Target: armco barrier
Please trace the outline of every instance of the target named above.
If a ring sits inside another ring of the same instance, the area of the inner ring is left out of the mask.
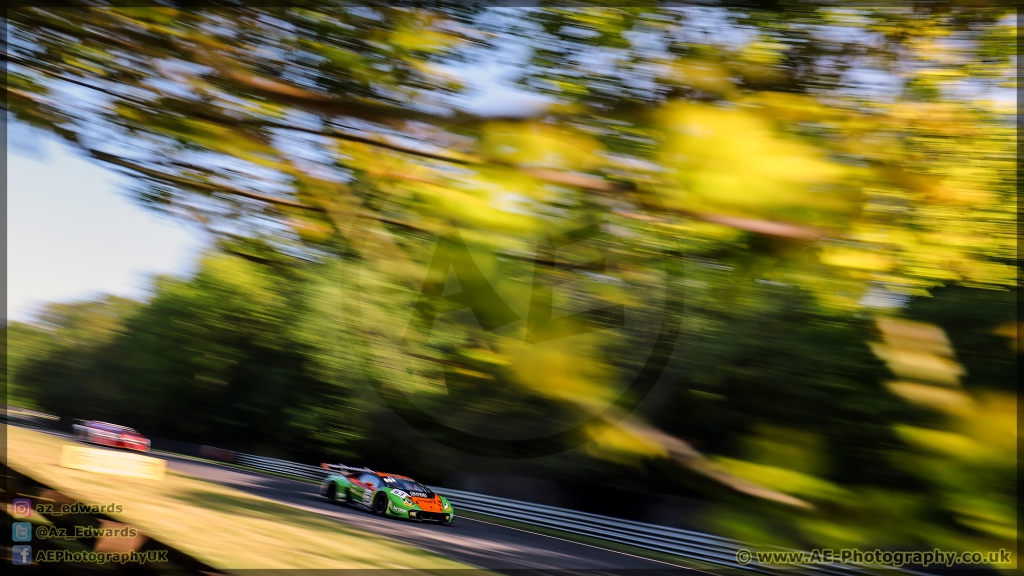
[[[731,568],[741,568],[749,571],[767,574],[779,574],[780,570],[758,565],[739,565],[736,560],[737,552],[742,549],[752,550],[754,547],[735,540],[698,532],[604,516],[556,507],[431,486],[430,489],[447,497],[455,509],[467,511],[603,540]],[[797,567],[787,567],[786,573],[828,575],[851,575],[866,572],[852,567],[843,566]]]
[[[736,554],[741,549],[754,549],[754,547],[738,541],[698,532],[592,514],[566,509],[439,487],[429,487],[434,491],[447,497],[457,511],[461,510],[626,545],[731,568],[766,574],[791,573],[795,574],[847,576],[871,573],[857,567],[840,565],[775,568],[757,565],[742,566],[736,562]],[[328,471],[320,467],[235,452],[235,463],[250,468],[320,482],[326,478]],[[903,574],[915,574],[910,570],[897,570]]]
[[[5,423],[16,426],[47,431],[54,430],[58,430],[61,426],[61,421],[59,417],[23,408],[8,405],[4,407],[3,416]]]
[[[319,482],[326,478],[328,471],[322,468],[283,460],[235,452],[234,457],[234,464],[273,473],[283,474]]]

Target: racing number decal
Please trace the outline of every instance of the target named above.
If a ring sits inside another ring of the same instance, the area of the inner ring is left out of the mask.
[[[362,500],[365,505],[369,506],[371,503],[374,490],[368,485],[364,488],[363,493]]]

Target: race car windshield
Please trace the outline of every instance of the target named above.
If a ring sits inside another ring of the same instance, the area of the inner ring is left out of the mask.
[[[432,495],[431,491],[421,484],[417,482],[413,481],[395,478],[385,478],[386,485],[393,489],[399,489],[411,494],[423,494],[427,497],[433,496]]]

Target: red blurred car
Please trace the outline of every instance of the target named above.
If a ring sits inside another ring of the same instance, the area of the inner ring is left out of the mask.
[[[150,441],[132,428],[96,421],[79,421],[73,427],[75,439],[89,443],[144,452],[150,451]]]

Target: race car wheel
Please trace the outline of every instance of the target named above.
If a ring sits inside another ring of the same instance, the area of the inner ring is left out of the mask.
[[[385,516],[388,506],[388,500],[385,494],[381,493],[374,499],[373,506],[373,511],[376,515],[381,516]]]
[[[327,487],[326,495],[327,499],[333,503],[337,502],[337,485],[333,482]]]

